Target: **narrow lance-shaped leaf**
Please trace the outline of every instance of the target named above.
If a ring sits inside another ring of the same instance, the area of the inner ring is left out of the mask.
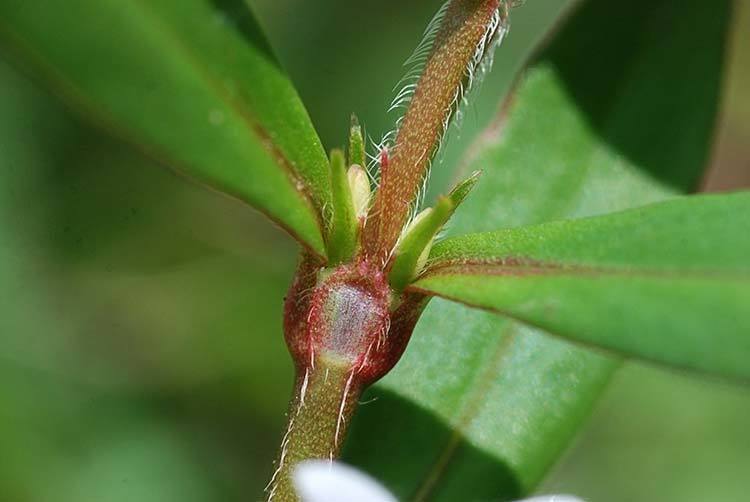
[[[498,119],[473,147],[465,165],[468,170],[483,169],[483,178],[452,218],[449,232],[483,232],[568,218],[600,214],[658,201],[695,188],[708,157],[721,82],[724,40],[730,15],[729,1],[657,0],[644,9],[616,0],[583,1],[519,79],[518,88]],[[446,501],[467,499],[511,500],[531,491],[580,426],[616,364],[600,351],[592,351],[506,318],[435,298],[427,308],[400,363],[364,399],[367,403],[354,421],[346,458],[385,483],[400,499]],[[543,17],[548,4],[528,2],[516,11],[517,27],[523,15]]]
[[[288,78],[279,68],[250,12],[242,0],[162,0],[158,1],[74,0],[63,2],[28,2],[21,0],[7,0],[0,3],[0,42],[11,57],[25,67],[30,66],[53,86],[55,92],[95,122],[164,163],[219,190],[243,200],[270,216],[315,253],[324,257],[323,229],[326,218],[322,212],[330,203],[330,181],[325,153],[307,114]]]
[[[472,176],[458,184],[451,192],[448,197],[440,197],[434,207],[423,210],[412,222],[406,230],[396,248],[393,264],[389,274],[389,280],[392,287],[397,291],[402,291],[421,270],[429,255],[433,240],[444,226],[456,209],[464,200],[478,180],[480,172],[475,172]]]
[[[353,255],[356,248],[357,240],[358,222],[353,201],[344,153],[338,149],[331,151],[330,160],[331,169],[333,213],[330,236],[328,240],[329,260],[331,264],[336,264],[349,259]]]
[[[750,380],[750,217],[750,192],[738,195],[691,197],[609,215],[460,237],[444,241],[434,248],[432,267],[410,288],[509,316],[561,336],[654,361]]]
[[[358,120],[355,115],[352,114],[349,139],[349,165],[353,165],[355,164],[364,167],[367,165],[364,140],[362,130]]]
[[[432,240],[449,218],[455,207],[452,201],[446,197],[440,197],[434,207],[423,210],[412,222],[406,230],[402,239],[397,247],[393,265],[388,277],[392,288],[397,291],[402,291],[407,284],[411,281],[417,271],[419,262],[425,260]]]
[[[449,196],[457,208],[464,201],[477,183],[482,173],[481,171],[475,171],[466,179],[458,183],[450,192]]]

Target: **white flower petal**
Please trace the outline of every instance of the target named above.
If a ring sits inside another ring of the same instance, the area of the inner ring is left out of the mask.
[[[293,475],[294,485],[303,502],[397,502],[395,498],[382,486],[372,478],[354,468],[341,463],[318,460],[301,462],[294,470]]]
[[[548,495],[544,496],[538,496],[522,500],[516,502],[584,502],[583,500],[573,496],[567,495]]]

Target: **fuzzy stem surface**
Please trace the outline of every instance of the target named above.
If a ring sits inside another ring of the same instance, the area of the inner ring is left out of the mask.
[[[435,152],[445,131],[447,123],[460,99],[467,75],[478,49],[487,37],[500,5],[500,0],[453,0],[447,8],[445,16],[407,110],[399,127],[392,153],[387,166],[381,166],[381,182],[373,205],[367,219],[363,237],[364,254],[375,263],[384,263],[388,260],[406,222]]]
[[[295,502],[299,500],[292,482],[292,473],[295,466],[301,461],[311,459],[335,459],[339,457],[345,435],[362,391],[362,385],[352,369],[330,361],[318,360],[316,364],[298,372],[288,415],[288,425],[283,439],[275,473],[267,489],[269,502]]]

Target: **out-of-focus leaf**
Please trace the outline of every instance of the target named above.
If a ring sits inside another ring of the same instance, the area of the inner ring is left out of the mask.
[[[262,493],[276,448],[291,383],[291,366],[281,331],[282,299],[294,269],[295,248],[282,232],[239,202],[215,194],[155,166],[125,146],[80,125],[58,103],[0,62],[0,290],[4,295],[0,307],[0,442],[4,446],[0,471],[0,501],[73,500],[143,499],[141,489],[161,500],[239,499],[245,493]]]
[[[642,365],[633,361],[623,365],[604,394],[586,429],[566,456],[545,480],[541,493],[573,493],[588,501],[629,502],[640,500],[657,500],[664,502],[740,501],[745,498],[750,461],[746,452],[750,449],[750,438],[747,434],[747,418],[750,414],[750,393],[746,387],[715,379],[697,378],[681,372],[665,371],[659,367]]]
[[[326,156],[309,118],[292,85],[271,55],[254,18],[240,0],[178,0],[121,2],[116,0],[74,0],[69,2],[33,3],[17,0],[0,2],[0,40],[14,59],[49,81],[56,93],[101,126],[132,143],[155,158],[215,188],[247,202],[271,217],[316,253],[324,255],[322,212],[331,198]]]
[[[432,269],[411,288],[503,314],[555,334],[654,361],[750,380],[750,224],[750,192],[733,195],[690,197],[608,215],[459,237],[445,241],[434,249]]]
[[[493,128],[487,131],[468,154],[465,170],[484,169],[484,175],[472,194],[454,216],[451,229],[462,233],[488,231],[570,217],[606,213],[668,198],[695,187],[708,157],[720,85],[729,2],[659,0],[642,9],[613,0],[584,2],[520,79],[516,93]],[[387,483],[400,499],[435,500],[489,499],[507,500],[532,490],[578,428],[616,365],[611,359],[492,314],[434,299],[420,322],[401,363],[370,392],[352,428],[353,436],[345,457]]]

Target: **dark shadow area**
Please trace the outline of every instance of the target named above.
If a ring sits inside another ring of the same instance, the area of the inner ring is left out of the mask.
[[[465,438],[453,435],[455,430],[428,411],[387,390],[375,387],[367,391],[362,400],[363,404],[354,419],[342,459],[359,467],[383,483],[402,501],[415,500],[419,494],[419,500],[482,502],[515,500],[521,496],[520,488],[513,472],[507,465],[470,444]],[[447,448],[451,451],[451,455],[445,455]]]
[[[681,191],[695,190],[708,163],[724,73],[724,57],[730,14],[729,1],[707,2],[699,0],[658,0],[643,6],[614,0],[584,2],[571,16],[537,57],[537,64],[551,64],[597,134],[622,155],[660,181]]]
[[[274,63],[278,66],[278,62],[271,46],[266,38],[263,30],[257,21],[250,8],[245,0],[210,0],[211,4],[218,10],[224,14],[231,24],[242,37],[252,46],[261,50],[264,54],[268,56],[268,60]]]

